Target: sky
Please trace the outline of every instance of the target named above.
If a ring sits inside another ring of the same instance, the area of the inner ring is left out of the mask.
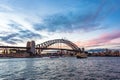
[[[103,48],[120,49],[120,4],[119,6],[120,0],[0,0],[0,45],[3,45],[26,46],[26,42],[30,40],[35,40],[36,44],[38,44],[44,42],[48,40],[59,39],[66,39],[71,41],[80,47],[84,47],[88,49],[99,48]]]

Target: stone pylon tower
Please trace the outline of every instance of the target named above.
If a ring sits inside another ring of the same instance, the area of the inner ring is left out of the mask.
[[[28,53],[35,54],[35,41],[28,41],[26,46],[27,46],[28,49],[27,50]]]
[[[35,41],[31,41],[31,49],[30,49],[32,54],[35,54]]]

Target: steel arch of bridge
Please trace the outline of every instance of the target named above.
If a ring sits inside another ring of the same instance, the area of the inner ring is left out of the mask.
[[[42,48],[40,49],[46,48],[46,49],[50,46],[56,43],[63,43],[67,45],[72,48],[73,51],[81,51],[81,49],[75,44],[68,40],[62,39],[53,39],[55,40],[50,40],[37,45],[36,44],[36,48],[40,48],[38,49]]]

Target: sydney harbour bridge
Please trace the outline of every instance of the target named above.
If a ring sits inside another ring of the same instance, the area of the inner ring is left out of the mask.
[[[20,53],[24,52],[35,55],[41,55],[41,53],[45,50],[63,50],[70,51],[76,53],[82,53],[84,50],[84,48],[79,48],[77,45],[70,41],[65,39],[56,39],[52,40],[49,40],[42,43],[36,45],[35,42],[36,41],[28,41],[26,47],[22,47],[12,46],[0,46],[0,49],[4,51],[1,53],[7,54],[8,52],[12,53],[13,50],[13,52],[16,51],[16,53]],[[54,47],[55,48],[48,47],[53,45],[57,43],[61,43],[66,45],[70,47],[70,49],[64,48],[60,48]]]

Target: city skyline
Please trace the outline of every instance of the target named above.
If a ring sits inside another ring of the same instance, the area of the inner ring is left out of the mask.
[[[120,1],[118,0],[67,0],[58,0],[60,1],[52,0],[18,0],[1,0],[0,3],[0,28],[1,26],[0,33],[0,45],[10,45],[25,46],[27,41],[32,40],[34,40],[38,43],[36,44],[41,43],[45,41],[50,40],[61,38],[64,38],[69,40],[75,43],[80,47],[83,47],[91,49],[94,48],[105,48],[120,49],[120,30],[119,32],[120,26],[119,22],[120,18],[120,7],[119,5]]]

